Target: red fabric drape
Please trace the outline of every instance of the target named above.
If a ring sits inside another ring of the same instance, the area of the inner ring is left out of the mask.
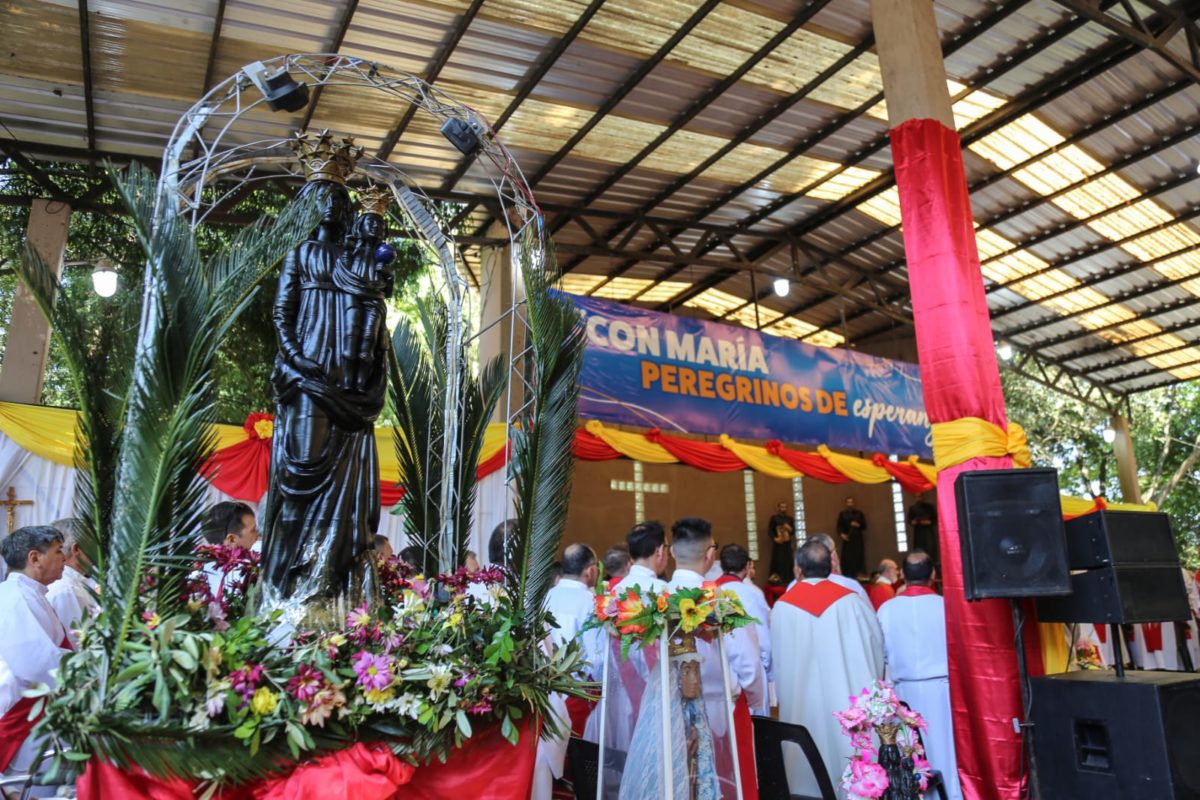
[[[622,455],[601,439],[583,429],[576,429],[573,447],[573,453],[575,457],[582,460],[595,461],[613,460],[621,457]]]
[[[251,413],[242,425],[247,435],[246,440],[216,451],[201,467],[201,474],[218,489],[236,499],[251,502],[258,502],[267,490],[270,459],[271,437],[260,434],[257,426],[259,422],[273,423],[273,416],[265,413]]]
[[[991,331],[958,135],[935,120],[908,120],[890,132],[899,196],[925,406],[932,424],[972,416],[1008,428]],[[1012,718],[1022,718],[1010,608],[1004,601],[965,602],[954,489],[956,476],[966,470],[1011,468],[1011,458],[981,457],[939,472],[938,489],[939,524],[945,593],[951,694],[959,769],[965,798],[1018,798],[1021,788],[1021,739],[1012,729]],[[1042,663],[1039,657],[1030,662],[1032,672]]]
[[[685,464],[706,471],[720,473],[746,470],[746,464],[730,451],[718,444],[678,438],[661,432],[657,429],[651,429],[644,434],[648,441],[659,444],[673,456]]]
[[[289,774],[226,791],[218,796],[219,800],[329,800],[333,798],[354,798],[358,800],[440,800],[457,796],[474,800],[526,800],[530,794],[540,728],[528,719],[521,726],[519,743],[513,747],[500,735],[498,725],[478,731],[461,749],[454,751],[444,764],[434,760],[431,764],[415,768],[392,754],[385,746],[360,743],[299,766]],[[163,781],[138,773],[125,772],[101,761],[91,761],[76,784],[78,800],[193,800],[195,784],[181,780]]]
[[[830,483],[844,483],[849,481],[848,477],[836,469],[818,454],[792,450],[784,446],[781,442],[773,440],[765,445],[768,452],[779,457],[795,469],[810,477]]]
[[[6,770],[27,738],[40,717],[29,719],[29,715],[35,704],[36,699],[21,697],[0,719],[0,772]]]
[[[878,453],[872,459],[875,465],[883,468],[897,480],[905,491],[916,494],[932,490],[934,486],[916,466],[906,462],[895,462]]]

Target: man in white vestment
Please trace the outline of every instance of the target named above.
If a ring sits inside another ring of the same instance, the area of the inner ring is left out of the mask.
[[[259,540],[260,534],[257,526],[255,512],[248,504],[235,501],[223,501],[210,508],[206,515],[202,528],[204,543],[209,545],[252,549]],[[220,597],[224,589],[224,584],[232,575],[236,580],[237,572],[223,573],[211,562],[202,569],[213,597]]]
[[[35,700],[22,697],[22,693],[42,683],[53,685],[51,674],[71,648],[67,632],[47,598],[47,587],[61,577],[63,570],[62,534],[50,526],[31,526],[19,529],[0,542],[0,552],[9,570],[8,577],[0,585],[0,655],[4,668],[0,673],[0,773],[26,772],[38,755],[39,743],[28,736],[36,722],[28,719]]]
[[[546,608],[554,616],[557,626],[549,631],[550,646],[557,649],[582,636],[585,656],[590,663],[581,678],[591,680],[593,676],[591,663],[596,657],[596,630],[581,635],[581,630],[594,609],[593,589],[598,573],[598,564],[594,551],[585,544],[572,544],[565,548],[562,559],[562,575],[560,581],[547,593]],[[573,725],[571,699],[556,694],[551,697],[551,706],[559,716],[563,728],[562,735],[553,739],[543,738],[539,743],[531,800],[547,800],[552,796],[554,780],[562,777],[570,729]],[[587,720],[585,712],[580,722]],[[587,701],[579,701],[586,707]],[[589,648],[588,640],[594,643]]]
[[[942,773],[948,797],[952,800],[958,800],[962,797],[957,774],[949,690],[944,599],[931,588],[936,576],[931,556],[915,549],[904,560],[902,569],[906,585],[904,591],[884,603],[878,611],[878,619],[883,635],[888,678],[894,683],[897,696],[925,718],[928,725],[922,736],[927,758],[932,768]]]
[[[667,587],[667,582],[661,577],[667,567],[669,556],[664,529],[659,522],[651,520],[639,523],[631,529],[626,538],[629,552],[632,562],[627,574],[620,582],[618,590],[637,585],[645,590],[662,591]]]
[[[830,580],[832,569],[832,549],[810,537],[796,550],[796,584],[776,602],[771,611],[770,621],[780,720],[805,726],[814,739],[832,781],[836,784],[854,751],[849,738],[843,735],[833,713],[847,708],[850,696],[858,694],[883,675],[882,635],[870,605],[848,588]],[[785,742],[785,757],[791,794],[819,796],[818,786],[799,747]]]
[[[61,577],[48,587],[47,598],[67,631],[73,647],[78,647],[76,632],[86,617],[94,616],[99,610],[96,583],[84,575],[90,565],[79,544],[79,536],[82,526],[81,521],[76,519],[62,519],[51,525],[63,535],[64,570]]]
[[[752,583],[748,582],[753,563],[744,547],[739,544],[728,544],[721,549],[719,560],[723,575],[715,581],[719,588],[729,590],[737,594],[747,614],[759,621],[754,626],[759,647],[761,660],[768,687],[767,695],[761,705],[750,710],[754,713],[769,716],[770,709],[771,689],[774,683],[770,636],[768,624],[770,609],[761,590]]]
[[[723,637],[730,687],[734,700],[733,714],[743,789],[748,781],[754,781],[753,733],[749,710],[762,708],[767,702],[767,682],[755,626],[745,626]],[[716,560],[717,545],[714,541],[710,522],[699,518],[682,518],[673,524],[671,551],[677,565],[669,585],[671,591],[686,588],[700,588],[707,582],[705,577]],[[697,648],[702,659],[701,670],[702,687],[708,724],[715,740],[728,737],[729,715],[720,650],[716,645],[698,641]],[[724,781],[729,775],[722,769],[721,753],[718,753],[718,773]]]
[[[859,597],[873,610],[868,594],[862,585],[857,579],[844,576],[841,572],[838,550],[832,537],[824,533],[816,533],[807,537],[805,541],[816,541],[824,545],[832,553],[832,571],[827,579],[851,591]],[[794,578],[788,586],[789,591],[798,581]]]

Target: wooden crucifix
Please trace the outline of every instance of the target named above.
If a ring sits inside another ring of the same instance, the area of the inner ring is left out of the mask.
[[[10,486],[7,491],[6,499],[0,502],[0,506],[6,507],[7,513],[7,534],[11,535],[16,528],[16,510],[18,506],[32,506],[35,502],[31,500],[17,500],[15,488]]]
[[[665,483],[646,483],[644,479],[644,468],[641,462],[635,461],[633,465],[634,471],[634,481],[628,481],[613,479],[610,483],[610,489],[614,491],[633,492],[635,501],[635,524],[645,520],[645,495],[649,493],[665,494],[669,492],[669,486]]]

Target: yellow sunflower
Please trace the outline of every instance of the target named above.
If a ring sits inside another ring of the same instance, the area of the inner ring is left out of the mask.
[[[692,598],[682,598],[679,603],[679,607],[681,615],[681,626],[684,632],[690,633],[702,624],[709,614],[711,609],[705,604],[698,604]]]

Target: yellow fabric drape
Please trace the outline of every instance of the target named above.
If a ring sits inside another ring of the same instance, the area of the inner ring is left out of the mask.
[[[646,463],[677,463],[678,460],[659,444],[651,442],[639,433],[631,433],[608,428],[596,420],[586,422],[585,428],[588,432],[602,440],[619,453],[632,459]]]
[[[892,476],[887,470],[874,464],[874,461],[836,453],[824,445],[820,445],[816,451],[835,468],[847,476],[853,481],[860,483],[872,484],[883,483],[891,480]]]
[[[720,444],[748,465],[753,470],[776,478],[789,479],[803,475],[781,458],[768,452],[765,448],[738,443],[727,435],[722,434],[720,438]]]
[[[1015,422],[1009,422],[1008,432],[986,420],[975,417],[966,417],[932,425],[934,460],[938,470],[942,470],[961,464],[974,458],[989,456],[1000,457],[1011,454],[1015,466],[1025,468],[1031,466],[1031,458],[1023,428]]]
[[[1064,625],[1060,623],[1038,623],[1038,629],[1043,665],[1045,674],[1055,674],[1067,671],[1071,660],[1071,653],[1066,638]]]

